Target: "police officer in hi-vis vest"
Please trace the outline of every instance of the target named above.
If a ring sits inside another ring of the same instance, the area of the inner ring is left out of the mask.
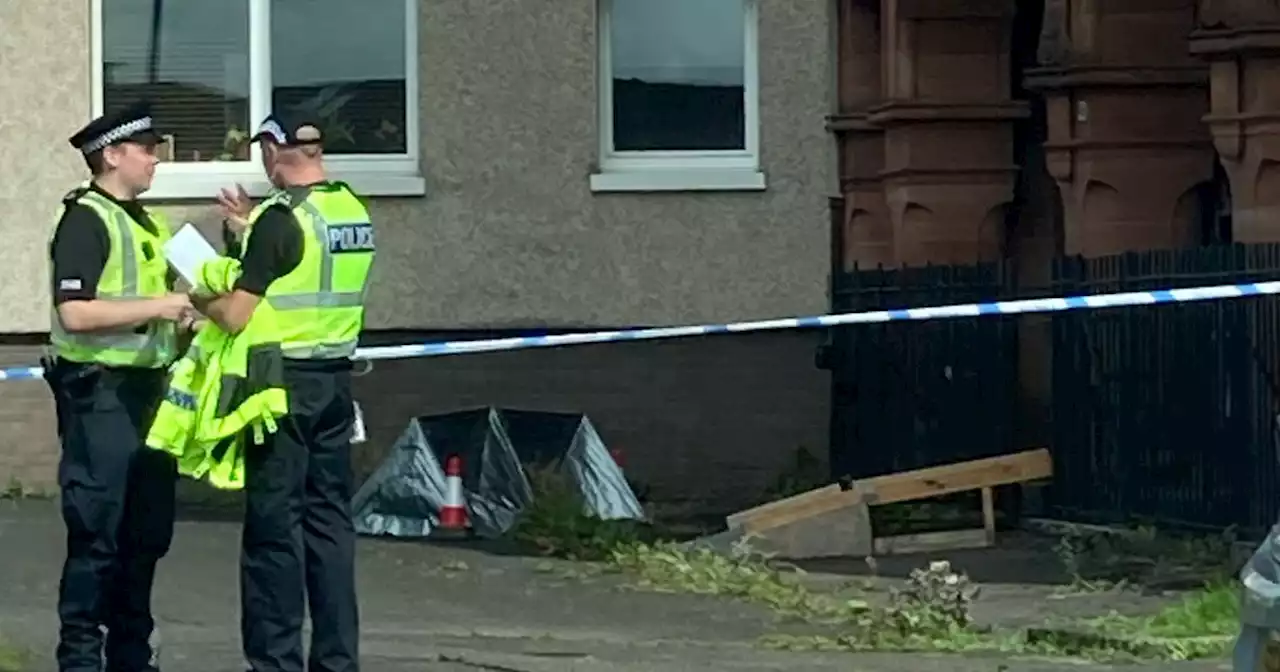
[[[276,309],[285,361],[284,374],[290,412],[264,446],[247,446],[245,461],[246,510],[241,555],[242,635],[245,656],[254,672],[352,672],[358,670],[358,616],[354,580],[355,535],[350,506],[353,491],[350,456],[354,409],[351,387],[352,359],[363,324],[364,300],[374,256],[373,229],[366,208],[345,184],[326,179],[320,127],[312,121],[272,115],[263,122],[253,140],[261,143],[264,169],[278,191],[254,208],[242,190],[224,190],[219,200],[230,227],[243,231],[241,247],[242,274],[232,291],[207,303],[197,298],[197,308],[231,334],[242,329],[261,300]],[[313,625],[309,661],[303,665],[302,627],[308,606]]]
[[[151,186],[157,160],[154,149],[159,139],[145,103],[95,120],[69,140],[83,154],[93,180],[66,195],[50,246],[52,273],[51,357],[44,358],[45,376],[54,392],[62,450],[58,473],[62,512],[68,537],[59,595],[60,636],[56,654],[60,672],[64,672],[137,671],[155,669],[149,640],[154,628],[150,602],[156,564],[169,548],[173,532],[176,464],[170,456],[143,446],[148,427],[165,389],[167,366],[177,358],[179,331],[195,316],[185,293],[172,293],[172,280],[161,247],[171,234],[166,223],[135,200]]]

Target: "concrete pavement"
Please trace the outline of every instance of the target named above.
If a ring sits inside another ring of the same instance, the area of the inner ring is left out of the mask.
[[[754,645],[759,636],[779,630],[772,615],[754,606],[714,597],[647,593],[621,589],[617,577],[573,575],[573,565],[523,557],[498,555],[469,547],[362,540],[359,559],[362,623],[363,669],[367,672],[477,671],[516,672],[701,672],[786,670],[892,672],[1049,672],[1080,669],[1080,663],[1013,661],[948,656],[819,654],[764,651]],[[164,669],[173,672],[234,672],[244,670],[239,654],[237,558],[240,529],[232,522],[179,522],[174,548],[162,565],[156,592],[156,612],[162,628]],[[42,501],[0,504],[0,634],[28,645],[36,654],[31,670],[53,670],[51,656],[56,630],[54,604],[64,541],[55,504]],[[1181,665],[1162,664],[1159,669],[1226,670],[1225,664],[1197,663]]]

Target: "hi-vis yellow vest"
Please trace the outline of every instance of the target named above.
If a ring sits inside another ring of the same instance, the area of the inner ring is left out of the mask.
[[[197,479],[205,479],[216,488],[232,490],[244,487],[245,452],[264,443],[266,435],[278,431],[278,420],[288,413],[288,398],[283,379],[283,364],[275,312],[268,303],[259,303],[243,330],[233,336],[224,332],[214,323],[208,323],[199,331],[186,355],[171,368],[168,387],[146,438],[147,447],[169,453],[177,459],[180,474]],[[241,271],[239,260],[222,257],[202,265],[196,291],[217,294],[229,293]]]
[[[167,221],[157,213],[147,211],[157,230],[154,234],[135,221],[124,209],[110,199],[94,191],[81,188],[79,198],[65,202],[58,214],[59,218],[70,201],[89,207],[99,216],[107,232],[110,244],[107,260],[97,287],[97,300],[133,300],[163,296],[169,292],[167,263],[161,247],[172,236]],[[76,362],[143,368],[164,368],[177,356],[178,342],[176,324],[165,321],[153,321],[140,330],[132,329],[87,333],[72,333],[65,330],[55,307],[51,316],[51,343],[57,357]]]
[[[268,207],[282,205],[290,209],[303,235],[304,244],[301,262],[291,273],[270,283],[265,299],[276,311],[283,344],[283,356],[290,359],[339,359],[351,357],[355,352],[364,319],[364,304],[375,254],[373,228],[366,208],[344,183],[332,182],[305,188],[284,190],[265,200],[250,215],[243,248],[247,249],[254,223]]]

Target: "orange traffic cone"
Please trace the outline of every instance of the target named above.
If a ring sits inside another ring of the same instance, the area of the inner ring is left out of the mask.
[[[447,537],[452,538],[466,536],[468,532],[469,522],[462,479],[463,465],[461,457],[457,455],[450,455],[446,460],[445,466],[446,482],[446,500],[440,511],[438,532]]]

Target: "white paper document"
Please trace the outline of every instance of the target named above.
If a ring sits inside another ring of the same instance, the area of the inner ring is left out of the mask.
[[[186,223],[163,245],[163,253],[170,266],[192,287],[198,286],[198,275],[201,265],[208,261],[216,259],[219,255],[215,249],[191,223]]]

